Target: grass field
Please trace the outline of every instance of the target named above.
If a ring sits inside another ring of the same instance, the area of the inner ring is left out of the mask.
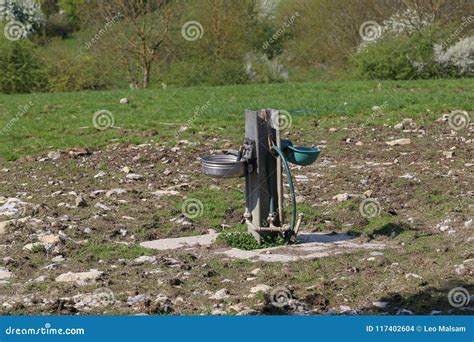
[[[179,139],[187,139],[198,133],[202,136],[224,137],[240,143],[243,126],[242,114],[245,109],[273,108],[284,109],[292,114],[295,126],[305,131],[311,128],[302,124],[309,118],[318,119],[323,127],[331,125],[334,118],[345,116],[355,123],[372,116],[374,106],[382,107],[384,115],[375,117],[370,124],[389,123],[404,117],[438,116],[442,113],[457,109],[474,110],[474,80],[463,80],[392,82],[368,82],[356,81],[239,86],[179,88],[133,91],[80,92],[76,93],[0,95],[0,133],[17,115],[21,118],[0,136],[0,156],[10,161],[21,156],[36,154],[53,149],[62,149],[75,146],[92,148],[114,142],[144,142],[152,139],[158,142],[174,143],[176,133],[181,126],[192,126]],[[92,123],[93,114],[101,110],[110,110],[115,120],[115,128],[102,131],[95,129]],[[130,105],[120,105],[119,100],[124,97],[130,98]],[[29,105],[25,114],[22,108]],[[186,124],[192,119],[192,125]]]
[[[450,289],[462,287],[473,294],[474,257],[472,252],[474,207],[473,178],[474,154],[472,125],[456,131],[441,117],[456,110],[474,111],[474,82],[470,80],[399,82],[336,82],[125,91],[44,94],[0,95],[0,159],[0,208],[11,197],[25,202],[20,216],[0,225],[0,313],[5,314],[169,314],[235,314],[252,309],[254,314],[294,313],[305,314],[472,314],[473,306],[455,308],[447,302]],[[242,178],[215,180],[201,174],[199,158],[214,149],[236,147],[242,143],[244,128],[243,113],[244,109],[281,108],[291,113],[292,125],[282,134],[299,144],[321,147],[321,158],[310,167],[293,167],[299,210],[304,213],[303,231],[348,234],[358,243],[383,243],[387,248],[379,253],[366,249],[311,260],[277,263],[222,258],[220,252],[228,247],[219,242],[205,248],[159,252],[138,246],[143,241],[203,234],[210,229],[229,232],[239,228],[244,210],[244,186]],[[250,293],[259,284],[290,289],[296,304],[275,311],[264,293]],[[103,272],[96,282],[83,285],[56,281],[58,276],[67,272],[84,272],[92,269]],[[103,131],[93,127],[93,115],[100,110],[110,110],[116,123]],[[198,199],[203,205],[202,215],[182,221],[185,199]],[[380,203],[380,214],[369,219],[360,214],[360,203],[368,196]],[[93,302],[93,295],[105,288],[114,294],[113,302]],[[390,146],[386,142],[401,138],[410,139],[410,144]],[[69,154],[72,148],[89,148],[91,153]],[[225,287],[226,298],[216,299],[211,295]],[[148,255],[152,261],[138,263],[135,258]],[[126,178],[132,172],[142,176],[141,181]],[[343,200],[334,199],[339,194],[351,194]],[[125,96],[130,104],[118,103]],[[80,196],[85,202],[77,205]]]

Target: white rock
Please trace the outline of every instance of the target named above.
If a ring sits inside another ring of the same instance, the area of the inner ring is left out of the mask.
[[[376,301],[371,304],[374,306],[380,308],[384,308],[389,304],[388,302]]]
[[[134,258],[134,263],[138,265],[141,265],[147,263],[155,263],[156,261],[156,257],[154,256],[149,256],[143,255],[145,256],[140,256],[135,259]]]
[[[58,151],[50,151],[47,155],[48,158],[52,160],[57,160],[61,158],[61,153]]]
[[[56,244],[60,242],[60,237],[59,235],[51,234],[45,234],[47,235],[42,235],[38,237],[38,240],[42,243],[52,245]]]
[[[254,275],[254,276],[258,274],[261,270],[260,268],[257,268],[253,270],[249,273],[253,275]]]
[[[342,305],[339,308],[341,313],[349,312],[353,309],[351,307]]]
[[[225,288],[223,288],[215,293],[215,294],[208,298],[213,299],[220,300],[225,299],[230,297],[229,295],[229,291]]]
[[[0,283],[4,283],[8,282],[9,279],[13,277],[13,274],[6,269],[0,267]]]
[[[403,139],[398,139],[390,141],[387,141],[386,144],[391,146],[406,145],[411,144],[411,139],[407,138],[401,138]]]
[[[51,259],[51,261],[56,262],[63,262],[65,259],[63,255],[58,255]]]
[[[442,153],[444,157],[447,157],[445,158],[449,159],[453,158],[454,154],[454,151],[443,151]]]
[[[223,310],[219,309],[214,309],[211,313],[211,315],[218,316],[228,315],[227,314],[227,312]]]
[[[100,203],[96,203],[95,208],[100,209],[104,211],[110,211],[111,209],[111,208],[99,202]]]
[[[24,250],[31,251],[38,250],[42,250],[48,253],[53,249],[53,245],[52,245],[48,243],[36,242],[34,243],[30,243],[24,246],[23,249]]]
[[[462,265],[457,265],[455,269],[455,273],[459,275],[463,275],[467,273],[467,270],[464,264],[460,264]]]
[[[101,178],[105,176],[106,176],[106,172],[102,171],[99,171],[95,176],[94,174],[94,178]]]
[[[127,190],[122,188],[114,188],[116,189],[112,189],[106,192],[106,197],[110,197],[115,195],[119,195],[127,193]]]
[[[7,220],[9,221],[4,221],[0,222],[0,235],[6,234],[8,229],[8,228],[12,226],[14,221],[12,220]]]
[[[375,252],[371,252],[370,255],[373,256],[382,256],[385,254],[381,252],[373,251]]]
[[[33,282],[41,283],[46,281],[48,280],[48,276],[44,275],[43,275],[41,276],[40,276],[34,279]]]
[[[267,285],[263,284],[258,284],[250,289],[250,292],[254,294],[255,294],[259,292],[267,293],[268,292],[271,290],[271,287]]]
[[[56,283],[57,282],[74,282],[79,285],[84,285],[94,283],[102,276],[103,272],[95,269],[91,269],[90,271],[86,272],[77,272],[79,273],[70,272],[64,273],[55,278]]]
[[[423,278],[419,275],[412,273],[407,273],[409,274],[405,274],[405,278],[408,279],[413,278],[417,279],[421,279]]]
[[[130,173],[126,175],[126,179],[132,180],[135,181],[141,181],[145,179],[143,175],[138,174],[134,173]]]
[[[471,219],[465,222],[464,223],[464,227],[466,228],[470,228],[473,224],[473,220],[471,217]]]
[[[146,300],[147,299],[145,295],[141,294],[133,296],[129,296],[127,299],[127,304],[129,304],[131,306],[138,305],[144,303]]]
[[[159,190],[151,193],[154,195],[158,197],[167,196],[172,196],[179,195],[180,193],[179,191],[171,190]]]
[[[30,204],[21,200],[17,198],[8,198],[5,203],[1,206],[0,207],[0,217],[4,216],[12,218],[18,218],[26,216],[27,212],[26,214],[27,208],[32,205]]]
[[[342,193],[337,195],[336,195],[331,199],[338,201],[336,202],[340,202],[347,201],[349,198],[350,200],[350,195],[347,193]]]
[[[128,104],[129,102],[128,98],[124,98],[120,99],[120,104]]]

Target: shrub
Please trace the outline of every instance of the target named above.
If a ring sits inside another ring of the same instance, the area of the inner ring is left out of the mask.
[[[213,62],[211,61],[201,60],[199,61],[181,61],[173,62],[164,69],[158,71],[161,72],[160,81],[171,85],[182,86],[205,85],[246,84],[247,79],[243,63],[238,61],[228,60],[224,60]]]
[[[434,49],[435,59],[441,66],[445,75],[472,76],[474,73],[474,35],[461,40],[446,50],[443,50],[442,45],[435,45]]]
[[[402,35],[385,35],[382,39],[375,43],[368,45],[351,57],[350,63],[356,77],[367,79],[385,79],[402,80],[422,78],[430,78],[442,76],[442,67],[436,60],[433,51],[433,47],[437,42],[442,40],[448,34],[435,27],[431,27],[417,32],[410,36]]]
[[[42,61],[38,56],[38,51],[34,44],[27,40],[21,40],[13,42],[6,40],[2,34],[0,37],[0,91],[6,93],[25,93],[46,90],[47,83],[45,67]]]
[[[58,92],[103,89],[108,88],[109,82],[107,75],[102,72],[107,69],[103,67],[98,59],[94,55],[82,52],[78,49],[65,45],[58,39],[52,41],[44,50],[43,57],[47,67],[47,72],[49,91]]]

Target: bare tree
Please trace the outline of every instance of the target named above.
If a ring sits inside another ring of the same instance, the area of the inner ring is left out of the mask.
[[[120,18],[120,20],[113,24],[113,39],[104,39],[104,43],[107,48],[117,52],[117,57],[121,58],[126,68],[133,86],[137,87],[148,88],[150,81],[152,68],[156,60],[161,58],[162,48],[169,36],[172,20],[174,0],[109,0],[107,1],[98,1],[98,10],[102,20],[108,23],[114,18]]]

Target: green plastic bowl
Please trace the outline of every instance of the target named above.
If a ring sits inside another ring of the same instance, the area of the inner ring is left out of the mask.
[[[317,148],[301,147],[296,147],[290,144],[287,144],[284,149],[284,153],[288,161],[294,164],[304,166],[310,165],[315,162],[319,155],[321,151]]]

